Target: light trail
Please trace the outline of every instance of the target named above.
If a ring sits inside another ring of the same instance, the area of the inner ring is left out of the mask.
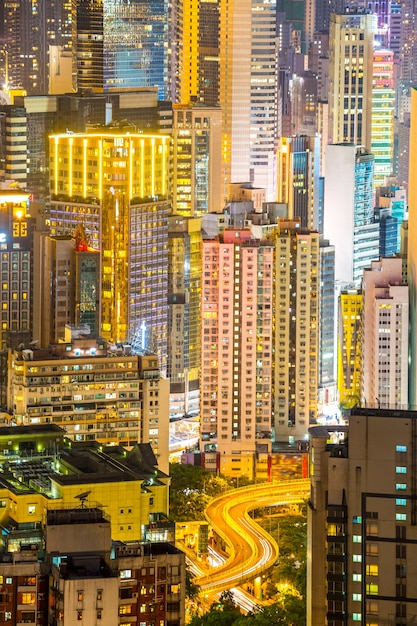
[[[310,490],[310,482],[307,478],[279,483],[258,485],[237,489],[222,495],[211,502],[207,508],[206,515],[209,522],[218,535],[227,543],[231,556],[224,561],[217,556],[215,560],[212,552],[213,565],[218,558],[219,564],[213,572],[205,573],[195,580],[202,590],[207,596],[234,587],[252,579],[265,571],[275,563],[278,555],[278,547],[274,539],[248,515],[253,509],[300,503],[308,498]],[[250,598],[249,594],[245,595]]]

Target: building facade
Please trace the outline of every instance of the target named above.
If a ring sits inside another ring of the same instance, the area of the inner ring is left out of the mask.
[[[362,285],[363,299],[362,322],[362,382],[361,399],[362,405],[377,403],[380,407],[404,409],[408,407],[408,345],[409,325],[408,286],[402,282],[402,259],[398,256],[373,261],[370,268],[364,270]]]
[[[357,146],[362,146],[370,151],[371,145],[372,88],[374,42],[374,32],[376,28],[376,16],[372,14],[366,9],[346,9],[346,14],[331,14],[329,45],[329,143],[351,143]]]
[[[101,261],[101,337],[117,343],[130,342],[143,353],[149,351],[159,355],[162,371],[166,373],[167,345],[168,217],[168,172],[169,138],[161,135],[146,135],[117,130],[111,132],[55,135],[50,138],[51,186],[50,226],[52,235],[73,235],[79,226],[83,226],[89,246],[100,251]]]
[[[161,377],[156,357],[125,354],[120,350],[111,350],[103,340],[97,339],[80,338],[57,344],[47,349],[21,350],[9,353],[9,384],[8,407],[11,423],[19,425],[29,425],[55,423],[65,429],[69,436],[76,441],[99,441],[106,445],[120,445],[131,447],[139,442],[150,442],[163,471],[168,471],[169,382]]]
[[[318,230],[319,212],[318,206],[319,200],[320,154],[320,136],[303,136],[281,137],[277,151],[277,193],[276,201],[288,204],[288,214],[290,218],[299,220],[303,228]]]
[[[311,626],[361,623],[376,624],[393,623],[405,625],[416,618],[416,593],[412,582],[416,574],[416,538],[414,496],[416,413],[409,411],[394,411],[362,408],[352,411],[349,427],[318,427],[310,429],[311,469],[311,496],[308,509],[308,597],[307,620]]]
[[[222,208],[224,199],[221,194],[222,158],[222,144],[221,111],[219,107],[211,108],[196,105],[190,106],[174,105],[173,114],[173,180],[172,199],[174,212],[185,216],[198,217],[208,212],[218,212]]]
[[[297,220],[279,220],[279,228],[276,241],[275,284],[275,316],[274,439],[280,442],[293,442],[306,437],[310,423],[315,421],[317,414],[319,366],[319,339],[320,327],[319,318],[320,262],[319,233],[303,229]]]
[[[346,284],[354,283],[359,287],[364,268],[369,266],[372,260],[379,257],[379,224],[374,222],[373,215],[374,202],[373,189],[373,179],[374,157],[366,151],[351,144],[340,144],[338,145],[328,145],[326,149],[326,166],[324,212],[324,236],[330,240],[335,247],[335,279]]]
[[[83,0],[78,0],[73,3],[72,18],[72,36],[74,91],[92,90],[96,92],[106,92],[114,90],[133,90],[139,87],[158,87],[159,96],[162,100],[167,93],[168,77],[168,0],[158,0],[129,2],[125,0],[116,4],[110,0],[87,2]]]
[[[201,432],[201,449],[206,469],[235,477],[243,476],[254,477],[256,455],[266,457],[270,450],[271,432],[273,368],[272,356],[273,340],[273,282],[274,248],[272,243],[253,241],[249,230],[225,230],[222,238],[203,241],[203,265],[201,347],[201,394],[200,398]]]
[[[201,266],[202,248],[201,221],[198,217],[189,219],[178,216],[169,216],[169,266],[168,299],[169,314],[168,323],[168,358],[167,375],[170,380],[170,414],[179,416],[199,409],[201,327]]]
[[[394,79],[394,54],[391,50],[378,49],[374,50],[373,73],[372,104],[371,139],[371,151],[375,158],[374,173],[374,187],[378,187],[386,184],[386,179],[392,175],[394,166],[394,106],[395,102]]]

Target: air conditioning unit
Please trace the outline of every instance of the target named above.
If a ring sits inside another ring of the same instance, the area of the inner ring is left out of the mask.
[[[138,594],[139,593],[136,592],[132,593],[132,598],[138,598]]]

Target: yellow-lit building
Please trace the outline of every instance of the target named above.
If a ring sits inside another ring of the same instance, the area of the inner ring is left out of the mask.
[[[166,541],[173,528],[167,521],[169,477],[160,471],[149,444],[137,444],[131,451],[115,446],[103,446],[95,442],[77,444],[66,438],[63,430],[55,425],[0,428],[1,483],[0,488],[0,524],[5,528],[12,520],[21,528],[36,528],[36,523],[45,523],[47,509],[70,508],[88,502],[89,506],[102,505],[111,520],[111,534],[113,539],[123,541],[145,539],[155,540],[155,535],[159,520],[164,519],[159,541],[164,533]]]
[[[173,3],[173,14],[172,19],[175,32],[173,46],[174,63],[176,68],[175,75],[172,79],[176,102],[184,104],[199,100],[200,83],[199,78],[199,49],[200,27],[199,21],[200,15],[199,9],[200,5],[200,0],[180,0],[177,2]]]
[[[19,425],[30,425],[54,423],[65,429],[69,437],[75,441],[86,442],[95,440],[105,445],[121,445],[129,448],[141,442],[150,443],[161,470],[168,473],[168,450],[169,381],[161,377],[156,356],[140,356],[131,354],[127,346],[124,351],[112,349],[101,339],[81,338],[52,346],[47,349],[9,351],[8,406],[11,423]]]
[[[340,404],[344,407],[349,408],[359,405],[361,396],[362,357],[361,350],[361,319],[363,296],[359,290],[350,290],[348,291],[342,291],[339,300],[338,341],[338,385]]]
[[[50,178],[51,191],[50,226],[52,235],[73,235],[78,226],[83,225],[89,246],[101,251],[101,322],[100,335],[106,339],[118,343],[129,341],[142,350],[156,352],[161,360],[162,373],[166,368],[167,316],[166,296],[168,268],[168,195],[170,138],[160,135],[149,135],[133,132],[133,128],[106,128],[98,132],[54,135],[50,137]]]
[[[219,107],[207,107],[200,105],[174,105],[173,112],[173,179],[175,183],[173,187],[173,211],[182,215],[197,217],[209,212],[219,212],[223,207],[224,200],[220,183],[222,172],[222,115]]]

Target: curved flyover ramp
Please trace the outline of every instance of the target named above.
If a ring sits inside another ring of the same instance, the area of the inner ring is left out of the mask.
[[[249,516],[249,512],[255,509],[273,506],[301,503],[309,497],[310,489],[310,482],[308,478],[277,483],[268,483],[240,488],[226,493],[213,500],[206,509],[206,518],[216,532],[228,545],[230,552],[230,556],[225,563],[209,574],[200,577],[194,580],[204,591],[221,591],[232,588],[252,579],[273,565],[278,557],[278,546],[274,539],[265,531]]]

